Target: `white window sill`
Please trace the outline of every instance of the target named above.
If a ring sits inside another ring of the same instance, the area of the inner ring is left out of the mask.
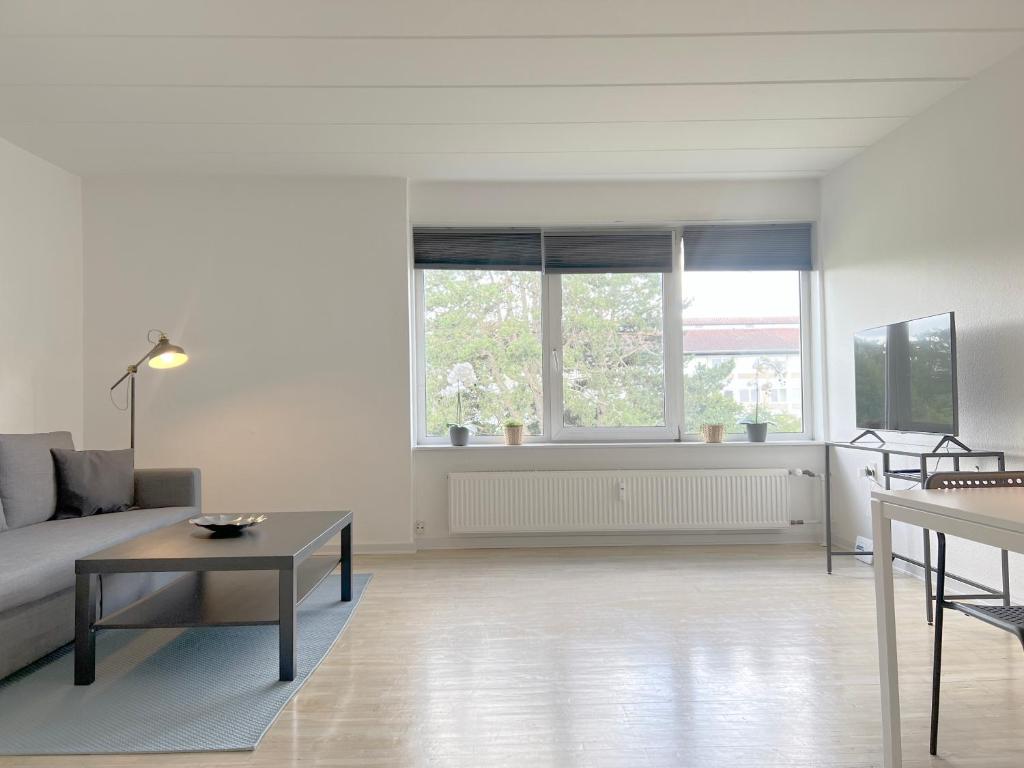
[[[676,447],[694,449],[747,448],[796,447],[821,447],[825,445],[824,441],[807,439],[798,440],[772,440],[761,443],[753,443],[745,441],[730,441],[719,443],[706,443],[698,441],[600,442],[531,442],[518,446],[508,446],[501,443],[481,443],[464,446],[453,446],[445,444],[420,444],[412,446],[414,451],[462,451],[483,449],[515,451],[560,448],[630,448],[655,448]]]

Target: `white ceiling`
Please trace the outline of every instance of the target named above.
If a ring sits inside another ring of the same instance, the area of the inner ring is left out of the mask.
[[[0,136],[77,173],[221,173],[362,174],[454,179],[817,176],[829,171],[983,70],[1024,46],[1024,0],[318,0],[0,0]]]

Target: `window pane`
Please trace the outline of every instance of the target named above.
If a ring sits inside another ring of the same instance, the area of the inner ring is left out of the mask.
[[[427,435],[447,435],[447,425],[457,421],[460,387],[463,421],[481,435],[501,435],[506,418],[522,419],[527,434],[537,435],[543,432],[541,273],[531,271],[423,270],[424,305],[426,416]]]
[[[561,276],[562,296],[562,333],[563,425],[592,428],[662,426],[665,421],[662,295],[662,275],[658,273],[638,274],[566,274]]]
[[[684,306],[683,321],[685,430],[696,434],[703,423],[723,423],[729,433],[742,433],[744,419],[770,421],[769,432],[798,433],[803,431],[802,418],[800,304],[800,272],[719,272],[684,272],[683,281]]]

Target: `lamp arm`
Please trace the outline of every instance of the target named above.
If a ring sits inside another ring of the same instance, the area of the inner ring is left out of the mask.
[[[112,392],[122,383],[130,376],[135,372],[131,370],[129,370],[125,373],[110,387],[110,391]]]
[[[135,364],[128,366],[126,371],[110,388],[111,392],[115,389],[130,376],[137,373],[138,369],[145,361],[151,357],[159,345],[160,344],[154,344],[154,346],[141,358]]]

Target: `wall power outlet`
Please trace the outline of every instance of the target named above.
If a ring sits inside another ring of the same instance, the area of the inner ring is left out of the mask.
[[[415,521],[414,530],[416,535],[421,535],[425,533],[425,522],[421,520]]]

